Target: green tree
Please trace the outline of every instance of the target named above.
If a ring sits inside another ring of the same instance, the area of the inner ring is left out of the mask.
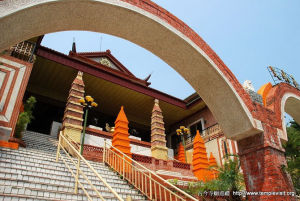
[[[240,170],[240,163],[239,159],[237,155],[229,155],[227,156],[225,162],[223,166],[219,168],[219,172],[217,180],[219,181],[219,188],[223,190],[229,190],[230,192],[230,196],[229,200],[241,200],[239,195],[237,196],[233,195],[233,191],[237,191],[244,190],[245,188],[243,177],[243,176]],[[227,157],[229,156],[233,156],[233,159],[230,157]]]
[[[209,180],[211,181],[193,183],[189,184],[189,186],[186,190],[186,192],[192,194],[192,195],[201,194],[203,195],[204,190],[205,191],[230,191],[230,197],[226,200],[235,201],[241,200],[240,196],[234,196],[232,191],[236,191],[245,190],[245,186],[242,173],[241,172],[239,159],[237,155],[228,155],[225,157],[225,161],[223,167],[218,168],[218,177],[214,180]],[[212,167],[210,168],[214,168],[216,167]]]
[[[22,137],[23,132],[26,128],[27,124],[29,124],[33,118],[32,111],[36,102],[36,101],[35,97],[32,96],[27,99],[25,104],[24,105],[24,112],[20,113],[16,126],[15,130],[15,134],[14,136],[19,139],[22,139],[23,135]]]
[[[288,172],[290,174],[297,194],[300,194],[300,125],[295,122],[296,121],[292,121],[291,120],[290,125],[287,129],[288,141],[282,145],[284,147],[286,152],[285,153],[287,161],[287,167],[284,167]]]

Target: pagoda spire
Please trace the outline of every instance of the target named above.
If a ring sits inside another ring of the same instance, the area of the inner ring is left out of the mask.
[[[218,167],[216,161],[215,157],[213,155],[211,151],[209,161],[209,165],[211,168],[215,168],[213,169],[211,169],[210,172],[211,179],[216,179],[218,174],[218,171],[216,170],[214,169],[217,168]]]
[[[72,52],[76,53],[76,47],[75,38],[73,38],[72,48]]]
[[[185,158],[184,148],[181,142],[180,141],[178,152],[178,160],[183,163],[186,163]]]
[[[192,162],[193,166],[193,170],[194,174],[199,180],[206,181],[210,178],[209,171],[208,169],[209,165],[208,161],[207,154],[204,141],[199,132],[199,130],[198,129],[193,143],[193,160]]]
[[[155,99],[154,104],[153,111],[152,109],[151,124],[151,151],[152,157],[159,159],[167,160],[168,158],[168,150],[166,146],[166,138],[164,125],[162,111],[160,108],[158,99]]]
[[[83,73],[79,70],[78,73],[71,85],[71,89],[69,91],[69,95],[67,101],[66,107],[64,113],[62,125],[62,132],[66,135],[70,136],[74,141],[79,142],[80,142],[80,138],[82,129],[83,129],[82,125],[83,119],[83,106],[77,101],[80,99],[84,97],[84,83],[82,79]]]
[[[115,129],[113,133],[112,145],[116,148],[123,152],[125,154],[130,157],[132,157],[131,149],[130,144],[128,129],[128,124],[129,122],[124,111],[123,106],[122,106],[120,111],[115,121]]]

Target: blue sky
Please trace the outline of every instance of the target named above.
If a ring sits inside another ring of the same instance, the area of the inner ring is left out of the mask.
[[[213,0],[190,0],[186,1],[178,0],[167,1],[163,0],[153,0],[159,5],[165,8],[187,24],[193,29],[206,41],[225,63],[235,75],[242,84],[246,80],[251,80],[256,91],[262,85],[270,81],[271,83],[271,78],[266,68],[269,65],[280,68],[293,75],[299,83],[300,73],[300,1],[296,0],[263,0],[242,1],[234,0],[219,1]],[[152,87],[172,95],[183,99],[194,92],[193,88],[178,74],[169,66],[157,57],[148,51],[128,41],[104,34],[88,32],[76,32],[72,31],[49,34],[45,36],[42,44],[58,51],[68,54],[74,37],[77,45],[77,51],[100,51],[100,39],[102,36],[102,43],[101,47],[102,51],[110,49],[113,55],[120,61],[133,73],[140,78],[145,78],[148,74],[153,73],[150,82]]]

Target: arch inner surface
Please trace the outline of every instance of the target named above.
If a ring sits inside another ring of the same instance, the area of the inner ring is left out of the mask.
[[[292,93],[287,93],[282,97],[281,104],[281,114],[282,126],[284,133],[284,140],[288,140],[287,136],[286,127],[286,123],[284,117],[285,112],[291,116],[299,125],[300,123],[300,97]]]

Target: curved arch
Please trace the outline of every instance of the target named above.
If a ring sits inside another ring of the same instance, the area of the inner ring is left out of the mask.
[[[299,125],[300,123],[300,95],[297,95],[293,93],[287,93],[282,97],[280,106],[281,110],[281,116],[283,131],[283,135],[282,139],[286,141],[288,140],[287,136],[286,127],[286,123],[284,117],[284,112],[285,112],[291,116]]]
[[[284,117],[284,112],[288,113],[299,125],[300,121],[300,90],[297,89],[288,84],[284,83],[280,83],[280,84],[274,86],[267,92],[266,99],[266,107],[274,112],[275,116],[273,121],[279,123],[278,128],[279,126],[282,131],[279,135],[282,140],[287,141],[286,123]]]
[[[1,37],[0,46],[0,50],[8,47],[21,41],[40,35],[53,32],[68,30],[85,30],[104,33],[120,37],[130,41],[150,51],[166,62],[188,81],[206,103],[221,126],[226,136],[232,139],[240,139],[257,133],[261,131],[255,127],[254,120],[250,111],[254,108],[249,96],[245,91],[232,73],[214,52],[194,31],[181,21],[167,11],[150,1],[140,0],[68,0],[64,1],[42,0],[16,0],[1,2],[0,13],[0,33]]]

